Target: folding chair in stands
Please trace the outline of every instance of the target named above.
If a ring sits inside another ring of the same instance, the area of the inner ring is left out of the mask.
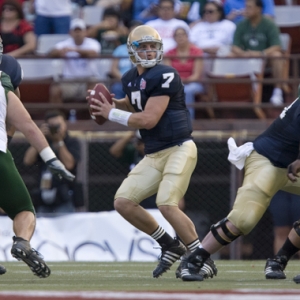
[[[98,23],[102,20],[103,13],[104,11],[103,7],[99,6],[84,6],[82,9],[82,18],[85,22],[88,27],[91,26],[92,26]]]
[[[300,53],[300,38],[299,40],[300,32],[300,17],[299,19],[300,11],[300,5],[276,5],[274,9],[275,15],[275,22],[279,28],[281,32],[282,33],[286,33],[290,35],[292,42],[291,48],[291,52],[292,54],[296,54]]]
[[[254,82],[254,80],[263,78],[264,64],[263,59],[216,58],[214,62],[212,71],[206,74],[207,78],[212,80],[209,84],[209,93],[212,101],[220,103],[220,107],[215,107],[214,110],[222,109],[224,113],[221,112],[221,116],[238,118],[239,117],[245,117],[245,113],[240,110],[251,109],[259,119],[264,119],[267,117],[261,107],[255,105],[261,103],[262,93],[262,82]],[[243,103],[250,104],[252,103],[253,105],[243,105]],[[239,112],[232,113],[237,110]]]
[[[45,55],[49,53],[57,43],[65,40],[71,37],[70,36],[69,34],[43,34],[39,36],[37,40],[37,47],[36,54],[41,55]]]
[[[33,103],[48,102],[49,98],[49,89],[54,77],[56,76],[55,71],[56,73],[55,63],[56,59],[22,59],[17,59],[20,64],[23,72],[23,80],[20,86],[21,98],[22,102]]]

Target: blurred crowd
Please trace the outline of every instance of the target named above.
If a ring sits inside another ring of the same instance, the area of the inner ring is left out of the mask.
[[[2,0],[0,4],[1,9],[0,28],[5,53],[17,58],[36,54],[39,40],[44,35],[70,34],[70,38],[53,46],[46,54],[52,57],[74,57],[72,67],[70,60],[63,73],[64,78],[72,80],[80,75],[81,79],[96,77],[97,70],[87,69],[88,61],[82,59],[97,57],[103,55],[111,55],[116,57],[112,67],[108,74],[115,84],[112,85],[113,92],[120,97],[123,93],[118,85],[118,81],[127,69],[131,67],[129,61],[118,57],[127,56],[126,42],[129,32],[135,27],[142,24],[149,25],[157,30],[163,39],[165,63],[173,66],[178,70],[183,80],[188,103],[193,103],[196,94],[202,93],[204,89],[200,83],[205,73],[211,69],[211,60],[199,59],[208,57],[225,56],[243,57],[264,56],[273,58],[282,56],[280,36],[280,30],[273,21],[274,15],[274,0],[190,0],[186,1],[172,0],[65,0]],[[50,92],[50,102],[61,102],[83,92],[88,85],[81,85],[75,90],[71,91],[67,84],[63,87],[57,84]],[[270,100],[274,105],[280,105],[284,102],[283,95],[283,88],[280,82],[275,85]],[[270,60],[269,65],[274,78],[282,80],[283,60]],[[195,114],[191,107],[190,112],[193,118]]]

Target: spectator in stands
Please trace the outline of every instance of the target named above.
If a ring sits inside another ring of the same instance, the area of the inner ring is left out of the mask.
[[[233,36],[236,28],[236,26],[232,21],[226,20],[222,4],[215,2],[209,2],[205,4],[202,15],[202,19],[203,21],[196,24],[191,28],[190,37],[191,42],[193,43],[204,51],[206,55],[216,55],[219,50],[223,47],[227,47],[231,45],[233,40]]]
[[[184,20],[192,26],[194,25],[194,22],[198,22],[201,21],[201,17],[205,4],[209,1],[205,0],[186,0],[181,2],[181,5],[178,17]]]
[[[281,105],[283,101],[282,83],[279,81],[282,80],[283,60],[279,59],[282,55],[281,48],[280,33],[279,29],[273,21],[267,18],[262,15],[263,5],[262,0],[246,0],[245,19],[238,24],[234,35],[234,39],[232,49],[232,55],[239,57],[252,57],[256,56],[259,57],[264,56],[268,58],[271,58],[269,62],[271,66],[272,74],[273,78],[280,80],[275,84],[275,88],[273,89],[273,93],[269,101],[275,105]]]
[[[64,62],[62,78],[64,82],[58,82],[53,84],[50,89],[50,102],[54,102],[59,103],[72,100],[79,101],[85,101],[86,94],[86,90],[93,87],[98,71],[94,61],[88,58],[95,58],[100,54],[101,48],[100,44],[93,39],[86,37],[86,25],[82,19],[73,19],[71,23],[70,34],[70,38],[55,45],[54,49],[50,51],[49,57],[67,58]],[[81,82],[75,83],[76,80]]]
[[[14,57],[19,57],[28,54],[32,54],[36,48],[36,38],[32,26],[25,20],[21,4],[15,0],[5,0],[1,8],[1,16],[0,31],[3,42],[3,52],[10,55]]]
[[[94,1],[96,6],[100,6],[104,8],[113,7],[119,7],[122,1],[123,0],[97,0],[95,1]]]
[[[24,4],[22,3],[29,1],[27,0],[15,0],[18,2],[22,5]],[[0,7],[2,7],[2,6],[5,1],[6,0],[0,0]]]
[[[112,55],[117,58],[113,59],[111,70],[109,76],[113,79],[118,81],[113,83],[111,86],[111,91],[114,95],[115,93],[115,98],[120,99],[125,97],[125,94],[122,87],[121,78],[123,74],[127,71],[132,68],[132,64],[130,60],[128,60],[127,55],[128,57],[127,43],[126,43],[117,47],[114,51]],[[140,25],[142,25],[142,22],[133,20],[130,24],[129,31],[130,32],[135,28]]]
[[[114,8],[107,8],[103,14],[103,18],[101,22],[87,29],[87,36],[94,38],[98,41],[101,45],[102,54],[108,54],[106,55],[112,54],[115,48],[127,42],[128,29],[122,24],[121,16],[119,11]]]
[[[276,254],[285,242],[287,237],[293,226],[293,223],[299,219],[300,213],[300,199],[299,195],[288,193],[284,191],[278,191],[273,197],[269,207],[273,219],[274,231],[274,254]]]
[[[36,14],[35,21],[35,32],[37,36],[44,34],[67,34],[69,31],[72,12],[72,5],[71,0],[29,0],[31,3],[31,12]]]
[[[167,52],[172,49],[176,47],[176,43],[174,39],[174,33],[175,29],[179,27],[186,28],[186,30],[190,30],[188,24],[182,20],[176,19],[175,16],[175,0],[159,0],[158,5],[158,14],[159,18],[153,20],[146,23],[146,25],[153,27],[158,32],[161,37],[163,41],[164,48],[164,52]]]
[[[144,23],[148,22],[148,21],[156,19],[157,17],[158,0],[142,0],[138,1],[133,1],[132,6],[132,16],[133,20],[138,20]]]
[[[173,67],[178,71],[181,78],[184,84],[184,89],[186,102],[192,119],[196,118],[195,117],[195,109],[192,107],[188,107],[195,102],[195,94],[203,92],[203,87],[199,82],[201,78],[203,70],[203,62],[201,58],[204,52],[201,49],[189,42],[189,37],[188,39],[189,32],[184,28],[180,27],[175,30],[174,34],[174,38],[177,44],[176,48],[172,49],[166,53],[165,60],[165,64],[169,65]]]
[[[40,170],[40,187],[36,195],[33,195],[33,200],[38,213],[59,213],[74,212],[76,206],[83,207],[83,199],[82,194],[79,190],[76,182],[69,182],[65,180],[60,180],[52,176],[48,169],[46,164],[40,159],[38,153],[34,147],[30,146],[25,153],[23,161],[25,165],[30,166],[38,162]],[[48,111],[45,116],[45,122],[41,125],[40,129],[47,139],[51,148],[67,169],[75,175],[77,172],[77,165],[80,159],[80,145],[77,139],[69,136],[67,129],[67,125],[65,117],[62,112],[54,110],[55,111]]]
[[[232,21],[237,24],[239,22],[244,19],[245,15],[245,1],[243,0],[225,0],[224,3],[224,8],[225,14],[227,19]],[[272,19],[274,18],[274,1],[272,0],[262,0],[263,4],[263,10],[262,12],[265,17],[268,17]]]

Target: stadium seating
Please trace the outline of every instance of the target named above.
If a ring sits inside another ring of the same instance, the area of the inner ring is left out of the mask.
[[[58,77],[59,69],[59,64],[60,60],[56,59],[36,59],[18,59],[18,63],[19,62],[23,71],[23,80],[20,86],[21,96],[22,102],[35,103],[48,102],[49,98],[49,89],[50,85],[54,78]]]
[[[36,54],[41,55],[46,55],[54,46],[56,44],[59,42],[63,41],[70,37],[70,35],[68,34],[43,34],[39,36],[37,42],[37,47]]]
[[[240,111],[242,107],[241,103],[252,104],[250,107],[259,119],[264,119],[266,118],[265,114],[261,108],[254,105],[261,103],[262,93],[262,82],[253,82],[257,79],[262,79],[264,72],[264,59],[236,59],[238,58],[226,59],[218,58],[214,60],[213,67],[211,72],[207,72],[207,77],[212,80],[209,86],[208,91],[211,101],[223,103],[219,107],[228,105],[231,107],[225,116],[229,117],[228,113],[232,116],[237,117],[237,114],[242,115]],[[238,112],[233,114],[234,110],[232,104],[233,102],[239,103]],[[244,106],[249,110],[249,104]]]
[[[281,33],[287,33],[290,35],[292,42],[291,49],[291,53],[294,54],[299,54],[300,52],[300,41],[299,37],[300,33],[300,21],[299,17],[300,11],[300,5],[276,5],[275,8],[275,22],[280,29]]]
[[[103,7],[99,6],[84,6],[82,9],[82,18],[85,22],[87,26],[91,26],[96,24],[100,22],[102,19],[103,14],[104,10]]]

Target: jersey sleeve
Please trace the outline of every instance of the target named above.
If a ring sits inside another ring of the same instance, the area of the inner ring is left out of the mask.
[[[11,82],[10,78],[5,72],[1,72],[1,84],[5,90],[6,94],[7,93],[10,91],[14,92],[14,88]]]
[[[0,70],[6,73],[10,77],[12,85],[13,85],[14,89],[18,88],[21,82],[23,77],[23,73],[21,67],[19,63],[14,57],[4,54],[2,58],[2,61],[0,65]]]
[[[162,68],[159,73],[157,72],[149,79],[147,81],[146,92],[148,96],[149,97],[162,96],[166,95],[170,96],[177,93],[182,87],[182,84],[181,79],[177,71],[173,68]]]

